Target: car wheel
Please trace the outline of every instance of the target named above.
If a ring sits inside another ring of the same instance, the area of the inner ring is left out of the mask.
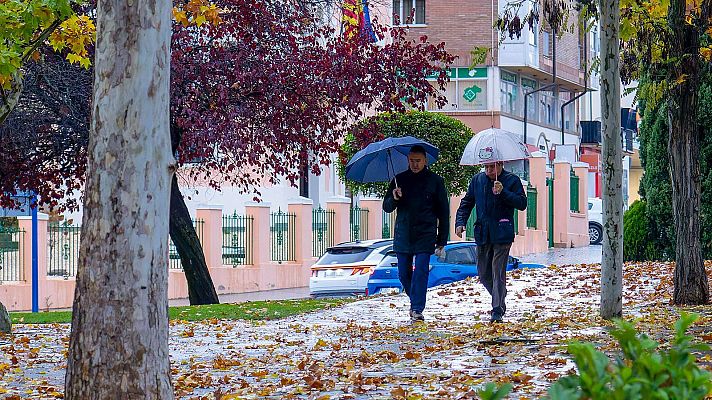
[[[593,245],[597,245],[601,243],[602,241],[602,227],[599,225],[595,223],[589,223],[589,227],[588,232],[589,230],[590,244]]]

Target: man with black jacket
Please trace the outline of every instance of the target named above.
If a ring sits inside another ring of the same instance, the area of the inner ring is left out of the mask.
[[[425,308],[430,256],[434,253],[440,253],[448,238],[449,212],[448,196],[443,179],[428,168],[426,154],[422,146],[415,145],[411,149],[408,156],[409,169],[397,175],[390,185],[383,203],[383,210],[388,213],[398,210],[395,224],[393,250],[397,253],[399,278],[410,300],[410,317],[412,321],[424,321],[423,312]]]
[[[473,209],[476,205],[476,221],[474,227],[474,237],[477,244],[477,267],[479,279],[492,297],[492,307],[491,322],[502,322],[503,316],[506,310],[505,299],[507,293],[506,284],[506,268],[509,256],[509,252],[515,237],[514,226],[514,209],[525,210],[527,205],[527,199],[519,177],[503,169],[503,162],[484,164],[484,170],[473,177],[457,211],[455,227],[457,236],[461,237]]]

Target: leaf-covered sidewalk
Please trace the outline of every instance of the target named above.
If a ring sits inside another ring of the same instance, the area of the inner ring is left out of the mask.
[[[484,382],[512,382],[515,388],[509,398],[540,398],[552,381],[575,368],[564,350],[567,341],[574,339],[597,342],[602,350],[614,350],[615,346],[606,332],[607,323],[598,317],[600,266],[583,264],[518,271],[509,274],[508,309],[504,324],[488,324],[489,297],[475,278],[429,291],[425,324],[410,324],[405,296],[380,297],[348,304],[339,308],[268,322],[216,321],[172,323],[170,347],[176,396],[181,399],[260,398],[356,399],[361,398],[475,398],[474,389]],[[18,325],[12,338],[0,338],[0,396],[21,396],[16,398],[61,398],[69,325],[36,326]],[[679,312],[670,305],[672,265],[664,263],[627,264],[625,271],[624,311],[626,318],[637,318],[638,329],[665,343]],[[692,309],[703,316],[690,331],[701,341],[712,342],[712,307]],[[700,362],[712,370],[712,355],[700,354]]]

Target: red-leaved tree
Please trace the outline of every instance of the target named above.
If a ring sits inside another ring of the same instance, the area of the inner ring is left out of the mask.
[[[191,165],[178,171],[187,180],[200,179],[217,189],[226,184],[259,196],[260,184],[285,179],[294,184],[304,170],[319,171],[320,165],[326,165],[351,124],[370,112],[402,111],[409,107],[422,108],[429,96],[445,102],[438,92],[447,80],[444,68],[454,60],[443,44],[430,44],[425,36],[412,41],[403,29],[374,26],[381,43],[372,43],[366,36],[340,37],[330,28],[319,24],[308,8],[292,2],[269,0],[221,0],[214,3],[222,10],[220,23],[189,27],[174,22],[171,68],[171,141],[179,166]],[[44,163],[34,163],[31,171],[19,177],[13,171],[26,160],[43,157],[34,149],[51,135],[58,135],[59,125],[51,124],[50,131],[26,136],[32,141],[19,146],[11,164],[0,163],[0,201],[8,202],[8,194],[16,190],[36,190],[40,195],[40,201],[55,207],[74,205],[50,200],[63,198],[83,180],[83,167],[65,170],[57,169],[57,153],[49,153]],[[188,282],[191,304],[216,303],[217,299],[199,242],[182,195],[174,177],[171,199],[170,233],[180,257]],[[86,140],[67,140],[65,153],[78,155],[76,163],[86,163],[83,154]],[[33,117],[25,106],[28,96],[24,95],[14,113],[22,113],[21,120]],[[4,124],[0,129],[0,140],[13,134],[13,128]],[[70,100],[78,107],[90,107],[88,98]],[[87,138],[86,127],[71,130],[76,137]],[[61,105],[46,105],[48,114],[60,113]],[[432,74],[439,75],[436,88],[425,78]],[[91,74],[78,74],[90,83]],[[8,121],[19,123],[12,115]],[[55,58],[52,63],[65,63]]]

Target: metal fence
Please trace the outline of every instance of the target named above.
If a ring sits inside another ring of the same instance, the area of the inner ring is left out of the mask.
[[[527,228],[537,229],[537,189],[532,186],[527,186]]]
[[[357,206],[355,206],[350,209],[350,240],[353,241],[368,240],[368,217],[369,209],[363,209]]]
[[[239,265],[253,265],[253,249],[252,242],[254,217],[250,216],[242,216],[235,213],[232,215],[223,215],[222,222],[222,263],[235,267]]]
[[[397,214],[396,210],[390,213],[386,213],[384,210],[382,213],[382,222],[383,220],[382,229],[382,238],[386,239],[387,238],[393,238],[394,234],[395,224]]]
[[[182,269],[181,260],[173,240],[169,238],[169,269]],[[203,233],[204,221],[200,219],[192,219],[192,222],[197,234],[198,238],[202,247],[203,244]]]
[[[579,177],[575,173],[572,168],[570,175],[570,210],[574,212],[579,212]]]
[[[296,237],[295,236],[296,215],[291,213],[286,213],[279,209],[277,213],[271,213],[271,224],[270,228],[271,238],[271,259],[278,262],[289,261],[296,261],[295,248]]]
[[[312,244],[312,256],[317,257],[321,257],[325,252],[327,248],[333,246],[335,236],[334,232],[335,210],[327,210],[320,207],[312,211]]]
[[[47,269],[47,276],[58,276],[66,278],[76,276],[80,249],[81,235],[81,226],[77,225],[69,224],[66,221],[61,223],[55,222],[48,224],[48,251],[47,258],[48,262]]]
[[[25,255],[24,250],[25,231],[15,227],[0,226],[0,281],[4,282],[11,281],[25,281],[23,265]]]

